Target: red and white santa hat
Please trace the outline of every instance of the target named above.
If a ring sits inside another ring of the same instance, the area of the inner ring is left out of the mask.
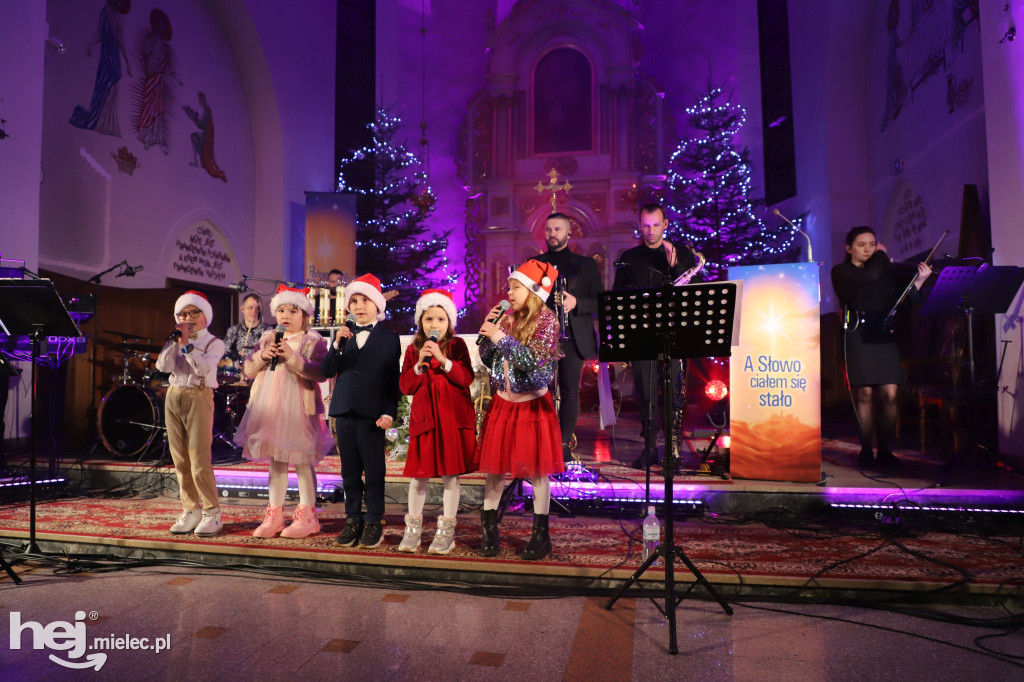
[[[454,329],[457,316],[457,310],[455,306],[452,293],[441,289],[431,288],[423,291],[416,304],[415,311],[415,320],[417,325],[420,325],[420,319],[422,315],[428,308],[436,306],[441,307],[448,317],[449,325]]]
[[[305,312],[307,316],[312,316],[314,309],[312,301],[308,298],[309,288],[292,288],[280,283],[277,289],[274,296],[271,300],[271,313],[275,313],[281,305],[290,304]]]
[[[189,290],[179,296],[175,303],[174,310],[175,321],[177,321],[178,314],[186,307],[191,305],[203,312],[206,320],[206,326],[210,325],[212,321],[212,307],[206,295],[201,292],[194,290]]]
[[[509,279],[515,279],[525,286],[545,303],[558,276],[558,270],[551,264],[532,259],[522,264],[514,272],[509,275]]]
[[[374,303],[378,310],[377,319],[379,321],[385,318],[384,312],[386,307],[386,300],[382,293],[380,280],[374,275],[367,273],[350,282],[345,288],[344,301],[345,310],[348,310],[351,297],[356,294],[361,294],[365,296]]]

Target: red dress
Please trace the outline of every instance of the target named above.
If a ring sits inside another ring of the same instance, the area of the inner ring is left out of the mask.
[[[452,365],[448,372],[432,357],[429,368],[420,375],[415,372],[419,352],[412,343],[406,350],[400,381],[400,390],[413,398],[410,411],[409,446],[404,475],[415,479],[469,473],[478,470],[478,462],[475,458],[476,442],[476,419],[469,388],[474,378],[471,358],[464,340],[454,336],[448,348]]]

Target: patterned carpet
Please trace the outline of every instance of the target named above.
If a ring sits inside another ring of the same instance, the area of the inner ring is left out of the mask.
[[[610,570],[613,577],[627,577],[639,564],[639,546],[627,536],[639,537],[639,519],[550,518],[554,552],[543,562],[522,562],[517,559],[530,534],[530,518],[508,514],[501,525],[503,552],[493,560],[476,557],[480,527],[476,513],[460,514],[456,549],[446,557],[429,557],[425,552],[433,530],[433,519],[428,519],[420,553],[413,556],[397,552],[403,523],[400,515],[388,516],[384,545],[371,551],[336,548],[332,541],[343,525],[342,505],[329,505],[321,514],[323,533],[302,540],[252,538],[251,531],[262,520],[262,507],[224,505],[225,530],[216,537],[173,536],[166,531],[180,510],[168,499],[140,500],[81,499],[40,504],[37,510],[37,536],[41,541],[86,542],[132,548],[158,547],[173,550],[243,555],[249,561],[286,556],[322,561],[423,566],[435,561],[437,567],[474,571],[595,576]],[[761,584],[880,587],[918,591],[962,582],[984,591],[1009,582],[1024,582],[1024,565],[1019,540],[928,531],[888,538],[880,530],[863,525],[843,531],[827,529],[777,529],[756,523],[729,525],[690,520],[676,523],[677,543],[712,582]],[[0,536],[23,538],[27,535],[29,510],[26,505],[0,509]]]

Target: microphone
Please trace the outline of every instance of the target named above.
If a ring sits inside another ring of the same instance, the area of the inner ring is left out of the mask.
[[[429,341],[437,342],[439,338],[440,334],[438,330],[433,329],[428,332]],[[421,372],[426,372],[429,368],[429,358],[426,358],[421,365]]]
[[[348,313],[344,322],[344,326],[354,333],[356,324],[356,316],[352,313]],[[338,350],[343,350],[344,345],[339,338],[334,343],[334,348]]]
[[[773,210],[773,214],[781,218],[795,230],[804,236],[807,241],[808,251],[808,263],[813,262],[812,250],[812,246],[810,238],[808,234],[802,230],[785,216],[777,208]]]
[[[182,337],[182,333],[180,329],[174,329],[169,335],[167,341],[176,341]],[[192,326],[189,322],[189,328],[191,331]]]
[[[623,260],[618,260],[613,262],[613,267],[618,268],[626,267],[630,265],[631,264]]]
[[[133,266],[128,265],[130,266],[126,266],[125,275],[131,277],[135,276],[135,274],[144,270],[144,265],[137,266]]]
[[[498,305],[500,312],[498,316],[487,321],[495,324],[500,319],[500,315],[507,311],[511,306],[508,300],[501,300]],[[478,346],[483,344],[487,337],[480,333],[476,342]]]
[[[274,341],[275,345],[281,342],[285,331],[285,326],[279,324],[276,328],[275,332]],[[275,355],[271,361],[270,367],[270,371],[275,371],[277,366],[279,357]]]

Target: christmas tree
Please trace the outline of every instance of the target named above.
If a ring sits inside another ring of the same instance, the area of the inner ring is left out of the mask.
[[[745,125],[746,113],[742,107],[730,103],[718,104],[722,89],[710,89],[709,93],[686,111],[690,126],[700,134],[682,142],[670,158],[665,192],[668,217],[673,225],[668,239],[677,236],[691,244],[707,258],[702,278],[711,281],[721,278],[729,266],[759,262],[778,262],[790,259],[794,251],[794,228],[788,225],[781,228],[767,228],[756,213],[763,208],[763,201],[751,199],[751,167],[748,148],[737,149],[733,139]]]
[[[422,290],[431,287],[449,288],[456,280],[456,273],[449,271],[446,250],[450,230],[439,233],[428,226],[427,221],[437,199],[430,188],[427,173],[421,160],[395,139],[401,124],[400,118],[390,116],[379,108],[374,122],[367,126],[373,137],[370,145],[359,149],[340,161],[337,191],[359,194],[357,205],[356,260],[358,273],[371,272],[380,279],[383,291],[396,290],[400,293],[386,309],[395,329],[403,333],[415,331],[415,304]]]

